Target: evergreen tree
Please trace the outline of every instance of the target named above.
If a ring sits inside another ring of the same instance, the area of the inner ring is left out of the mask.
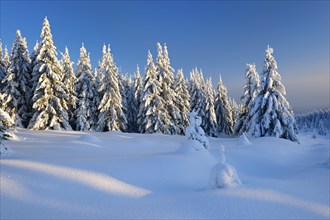
[[[229,99],[227,94],[227,90],[225,86],[224,86],[221,78],[221,76],[218,84],[216,96],[215,101],[215,107],[217,122],[218,133],[224,133],[228,135],[232,135],[233,133],[233,124],[232,111]]]
[[[131,76],[125,75],[127,76],[125,76],[123,93],[126,95],[122,96],[122,99],[125,99],[125,102],[121,102],[126,104],[126,109],[127,111],[125,115],[127,120],[127,126],[126,131],[129,132],[134,132],[136,122],[137,118],[136,112],[137,110],[135,104],[136,104],[135,99],[134,82]]]
[[[9,115],[9,114],[4,111],[0,108],[0,143],[2,140],[6,140],[12,136],[12,133],[7,129],[14,126],[14,122]]]
[[[3,59],[2,43],[0,40],[0,90],[3,87],[2,80],[6,77],[7,73],[7,71],[5,63]]]
[[[203,129],[200,126],[202,122],[201,118],[198,116],[198,112],[194,111],[193,110],[190,114],[189,112],[189,118],[190,124],[186,129],[185,134],[188,138],[188,144],[190,145],[197,151],[208,149],[210,144],[209,141],[205,135],[205,133]]]
[[[39,43],[37,40],[36,43],[34,47],[33,51],[30,56],[31,64],[32,67],[34,67],[36,59],[37,59],[39,47]]]
[[[190,110],[198,113],[202,120],[204,119],[205,113],[204,111],[206,103],[205,90],[206,92],[205,87],[206,87],[203,75],[202,70],[198,71],[198,69],[196,68],[192,70],[190,74],[189,91],[191,99],[190,100]],[[202,121],[202,125],[203,125],[203,123]]]
[[[30,114],[31,110],[29,101],[32,96],[31,93],[31,68],[27,45],[25,39],[23,39],[19,30],[17,30],[15,40],[12,49],[10,59],[10,66],[8,69],[8,74],[4,80],[5,86],[2,90],[2,103],[0,103],[2,107],[10,116],[15,122],[15,125],[21,127],[26,127],[28,123],[30,118]]]
[[[205,101],[204,118],[202,126],[206,134],[210,136],[214,137],[217,135],[216,124],[216,117],[214,103],[214,97],[213,93],[212,84],[211,78],[206,82],[205,95]]]
[[[240,106],[236,103],[235,99],[231,99],[231,103],[230,101],[232,112],[232,114],[234,129],[238,120],[239,116],[241,109],[240,111]]]
[[[127,121],[122,108],[122,99],[119,88],[118,81],[118,69],[115,64],[111,52],[109,44],[106,59],[104,66],[104,82],[99,90],[100,94],[104,94],[98,107],[99,113],[97,129],[99,131],[107,131],[120,130],[124,131],[126,129],[126,125]]]
[[[62,80],[66,89],[68,92],[69,97],[68,102],[68,111],[69,119],[71,126],[74,126],[74,110],[76,109],[76,105],[77,99],[76,97],[75,86],[77,79],[72,66],[73,66],[73,61],[72,63],[70,57],[69,52],[67,46],[65,49],[65,53],[63,54],[62,52],[62,57],[61,61],[60,61],[63,73],[63,78]]]
[[[118,77],[118,85],[121,97],[121,105],[122,111],[126,119],[126,122],[124,127],[125,129],[121,131],[127,131],[131,128],[129,128],[128,114],[130,114],[130,110],[128,104],[128,92],[129,83],[128,81],[129,79],[128,75],[119,74]]]
[[[38,56],[39,52],[39,45],[38,41],[37,41],[34,47],[33,51],[30,56],[31,66],[32,71],[31,76],[31,92],[33,93],[35,90],[37,86],[40,76],[39,71],[38,69],[34,69],[38,62],[37,61]],[[32,102],[32,98],[31,96],[30,103],[30,104],[31,109],[33,104]]]
[[[137,64],[137,68],[136,71],[134,75],[134,86],[132,89],[132,90],[134,93],[134,103],[131,104],[133,105],[129,105],[133,107],[131,109],[132,113],[132,118],[131,122],[132,128],[132,132],[137,132],[139,131],[138,118],[139,110],[141,102],[142,90],[142,79],[140,73],[139,67]]]
[[[260,82],[258,73],[257,73],[255,64],[247,64],[246,77],[246,86],[245,84],[243,94],[241,98],[241,108],[240,113],[238,117],[238,120],[235,126],[235,133],[239,134],[240,136],[246,129],[246,123],[250,120],[247,117],[253,105],[254,100],[256,96],[259,92]]]
[[[255,137],[272,136],[283,138],[298,142],[297,135],[297,128],[292,109],[291,108],[285,97],[286,93],[285,89],[281,81],[281,77],[278,71],[277,63],[273,55],[273,48],[269,47],[266,50],[266,55],[264,68],[263,70],[260,91],[255,99],[253,107],[249,113],[250,120],[246,130],[248,134]]]
[[[183,70],[179,69],[175,78],[174,85],[174,90],[177,97],[174,101],[175,104],[179,110],[180,114],[180,119],[178,123],[178,125],[180,129],[179,134],[184,134],[185,130],[189,123],[188,115],[190,111],[190,95],[188,91],[187,85],[184,79]]]
[[[104,43],[102,50],[102,57],[100,61],[98,62],[98,66],[96,70],[94,71],[94,75],[95,89],[96,93],[93,99],[94,104],[97,108],[99,106],[102,98],[104,94],[101,94],[99,91],[103,83],[104,77],[104,67],[107,57],[107,48],[105,44]],[[98,118],[99,116],[99,111],[96,111],[95,114],[95,118]],[[93,129],[96,130],[97,123],[95,123]]]
[[[3,61],[6,71],[10,66],[10,59],[7,47],[7,45],[6,45],[4,50]]]
[[[156,64],[156,70],[158,79],[161,86],[160,89],[160,95],[164,101],[166,114],[163,114],[170,117],[166,120],[169,124],[167,125],[170,133],[173,134],[179,134],[179,128],[177,125],[181,119],[180,120],[180,116],[179,109],[175,106],[174,101],[176,99],[176,95],[174,91],[173,85],[174,81],[174,74],[173,76],[174,69],[171,67],[166,44],[164,46],[164,52],[160,44],[161,43],[157,43],[158,54]]]
[[[62,81],[62,72],[60,64],[56,57],[57,53],[53,41],[49,23],[46,16],[44,20],[41,35],[41,41],[35,67],[34,68],[35,75],[40,75],[32,100],[34,104],[33,103],[34,114],[29,124],[28,128],[36,130],[45,129],[61,129],[70,130],[69,120],[67,111],[68,107],[67,103],[69,99],[68,92]]]
[[[170,134],[171,133],[167,126],[170,124],[170,119],[165,109],[165,105],[164,100],[160,95],[161,91],[161,85],[157,77],[156,68],[153,62],[152,56],[149,50],[148,53],[148,57],[146,71],[143,86],[143,90],[141,98],[141,103],[138,116],[139,131],[142,133],[153,133],[158,132],[166,134]]]
[[[9,115],[0,108],[0,156],[3,155],[8,154],[6,153],[10,151],[10,148],[3,143],[4,140],[8,140],[11,136],[12,138],[12,134],[8,129],[8,127],[12,126],[14,123],[14,121],[12,121]]]
[[[77,95],[77,104],[75,112],[74,111],[75,117],[75,126],[76,130],[81,131],[85,131],[93,129],[94,124],[96,121],[95,114],[96,110],[96,106],[94,104],[94,100],[93,100],[96,95],[95,87],[93,79],[91,63],[90,62],[90,58],[83,44],[80,50],[80,57],[77,63],[76,71],[76,75],[77,79],[75,86],[75,90]]]

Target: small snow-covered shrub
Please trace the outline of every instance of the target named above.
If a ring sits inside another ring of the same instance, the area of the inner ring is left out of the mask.
[[[205,135],[205,134],[204,130],[200,127],[202,120],[201,122],[201,117],[198,116],[196,111],[192,111],[189,115],[190,124],[186,129],[186,136],[187,136],[189,140],[188,142],[196,151],[207,149],[209,148],[209,141]]]
[[[213,189],[220,188],[235,186],[240,185],[241,183],[240,179],[238,176],[236,169],[231,165],[226,163],[225,161],[225,157],[224,153],[225,149],[223,145],[221,145],[220,150],[220,161],[216,165],[215,164],[211,170],[209,180],[209,188]]]
[[[209,181],[209,187],[212,189],[221,188],[239,185],[241,184],[241,182],[237,174],[236,170],[232,165],[224,163],[217,163],[211,170]]]
[[[243,133],[239,138],[239,145],[251,145],[251,143],[248,138],[245,132],[243,132]]]

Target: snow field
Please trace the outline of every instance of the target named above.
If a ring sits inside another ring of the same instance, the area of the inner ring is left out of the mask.
[[[167,219],[171,218],[180,219],[258,219],[263,218],[281,219],[326,219],[330,218],[329,197],[329,140],[325,137],[311,138],[312,134],[300,135],[300,145],[287,140],[269,137],[248,140],[251,144],[245,144],[238,138],[210,138],[210,151],[196,151],[188,145],[187,137],[156,134],[145,135],[116,132],[97,133],[69,131],[32,131],[24,129],[17,129],[15,139],[5,144],[10,146],[14,153],[7,156],[2,156],[0,162],[1,174],[1,205],[0,219],[22,218],[45,219],[49,218],[84,219],[110,218],[137,219]],[[226,162],[235,167],[242,182],[239,186],[220,189],[208,189],[208,182],[211,169],[220,159],[221,143],[225,146]]]

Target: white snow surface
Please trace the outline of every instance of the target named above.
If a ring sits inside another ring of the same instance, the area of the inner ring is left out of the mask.
[[[238,145],[239,138],[210,138],[210,151],[196,151],[189,146],[186,137],[157,134],[132,134],[117,132],[98,133],[69,131],[32,131],[18,128],[14,133],[19,137],[5,144],[10,146],[14,153],[7,156],[0,156],[0,219],[178,219],[330,219],[329,194],[329,137],[311,138],[311,134],[299,135],[300,144],[273,137],[256,138],[251,145]],[[225,147],[226,162],[235,167],[242,183],[236,187],[213,189],[208,189],[208,181],[211,168],[220,161],[219,152],[222,143]]]

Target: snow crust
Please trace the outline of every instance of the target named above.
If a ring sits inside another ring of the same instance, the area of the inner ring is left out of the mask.
[[[210,146],[209,150],[197,151],[187,144],[187,137],[156,134],[140,134],[116,132],[106,132],[100,133],[69,131],[33,131],[19,128],[14,133],[18,138],[5,143],[16,153],[9,156],[0,156],[0,177],[1,219],[211,219],[330,219],[329,190],[329,140],[325,137],[311,138],[311,133],[299,135],[300,144],[273,137],[255,138],[250,146],[238,145],[239,138],[209,138]],[[236,168],[242,184],[237,186],[212,189],[208,188],[210,172],[215,165],[221,160],[219,152],[222,144],[226,147],[225,162]]]

